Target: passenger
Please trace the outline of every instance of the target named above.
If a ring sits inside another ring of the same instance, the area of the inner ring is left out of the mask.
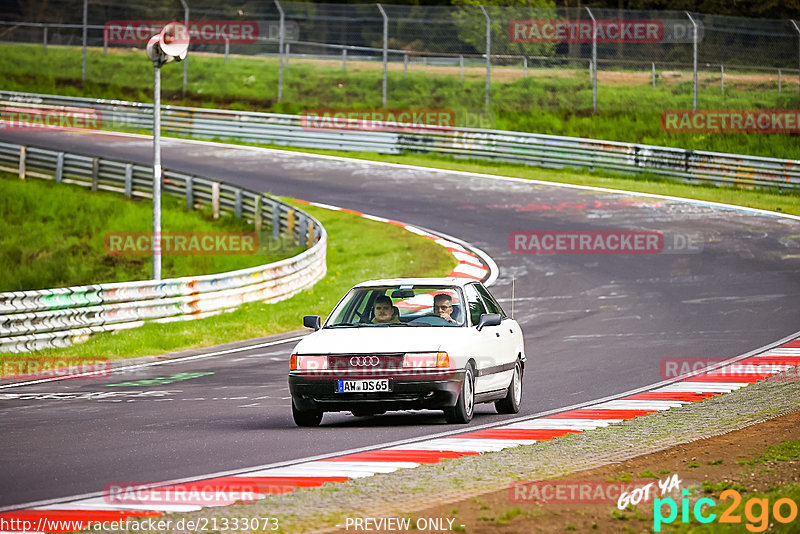
[[[451,317],[454,308],[452,302],[452,298],[449,294],[441,293],[434,296],[433,311],[434,315],[436,315],[450,323],[459,324],[456,320]]]
[[[394,306],[391,300],[388,296],[383,295],[376,297],[373,308],[373,317],[372,324],[385,324],[400,323],[399,318],[399,310]]]

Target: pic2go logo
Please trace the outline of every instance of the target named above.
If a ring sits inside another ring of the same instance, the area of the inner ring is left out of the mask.
[[[766,530],[770,521],[770,512],[775,521],[785,524],[790,523],[798,517],[798,505],[790,498],[781,498],[776,500],[771,509],[769,499],[763,498],[750,497],[745,501],[744,514],[747,521],[746,529],[751,532],[762,532]],[[709,511],[714,508],[718,505],[712,498],[702,498],[697,500],[692,507],[687,496],[689,490],[682,490],[684,497],[681,501],[681,523],[688,523],[690,519],[690,511],[696,521],[704,524],[711,523],[717,519],[717,515]],[[671,524],[677,519],[678,511],[678,505],[673,498],[655,498],[654,503],[654,532],[661,532],[662,524]],[[729,489],[720,493],[720,501],[731,499],[731,503],[719,517],[719,523],[732,524],[742,524],[742,517],[735,513],[742,501],[741,495],[737,490]],[[664,508],[665,504],[669,513],[664,517]],[[704,514],[703,505],[707,505]]]

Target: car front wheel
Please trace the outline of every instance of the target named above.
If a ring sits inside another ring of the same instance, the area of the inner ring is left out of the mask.
[[[463,424],[468,423],[472,420],[474,405],[474,384],[473,373],[471,367],[467,367],[462,385],[461,391],[455,406],[444,410],[445,419],[449,423],[454,423]]]
[[[521,381],[521,365],[519,361],[517,361],[514,368],[514,372],[508,388],[506,397],[500,400],[495,402],[495,406],[498,413],[503,414],[514,414],[519,412],[522,392]]]
[[[292,401],[292,416],[297,426],[304,427],[315,427],[319,425],[323,416],[323,412],[319,410],[300,411]]]

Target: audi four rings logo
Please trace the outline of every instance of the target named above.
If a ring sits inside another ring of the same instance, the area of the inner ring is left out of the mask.
[[[380,360],[377,356],[352,356],[349,361],[350,365],[354,367],[373,367],[378,365]]]

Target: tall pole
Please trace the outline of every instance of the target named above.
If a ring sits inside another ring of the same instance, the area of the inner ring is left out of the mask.
[[[686,14],[693,26],[693,110],[697,110],[698,74],[698,28],[697,24],[689,12],[687,10]]]
[[[185,97],[186,96],[188,81],[188,56],[183,62],[183,75],[182,96]],[[185,0],[180,0],[182,5],[184,9],[184,24],[187,29],[187,32],[190,27],[189,24],[189,6]]]
[[[152,261],[152,280],[161,280],[161,187],[162,177],[160,143],[161,118],[160,113],[160,88],[161,84],[160,69],[160,62],[154,61],[154,96],[153,121],[153,225],[152,248],[153,252]]]
[[[83,0],[83,16],[82,39],[82,66],[81,70],[82,76],[82,80],[84,83],[86,79],[87,47],[87,43],[88,35],[87,37],[88,27],[88,0]]]
[[[593,113],[596,113],[597,109],[597,33],[597,22],[589,7],[585,7],[586,10],[592,21],[592,64],[591,62],[592,101]]]
[[[479,6],[485,17],[486,21],[486,76],[485,99],[485,108],[488,113],[490,106],[490,94],[491,72],[491,19],[483,5]]]
[[[381,13],[383,20],[383,69],[382,92],[382,106],[386,108],[387,102],[387,82],[388,60],[388,17],[384,9],[379,2],[377,6]]]
[[[278,0],[274,0],[275,3],[280,15],[279,30],[279,60],[278,91],[277,100],[279,104],[282,99],[283,77],[283,58],[284,42],[285,30],[284,23],[285,21],[284,12]]]

